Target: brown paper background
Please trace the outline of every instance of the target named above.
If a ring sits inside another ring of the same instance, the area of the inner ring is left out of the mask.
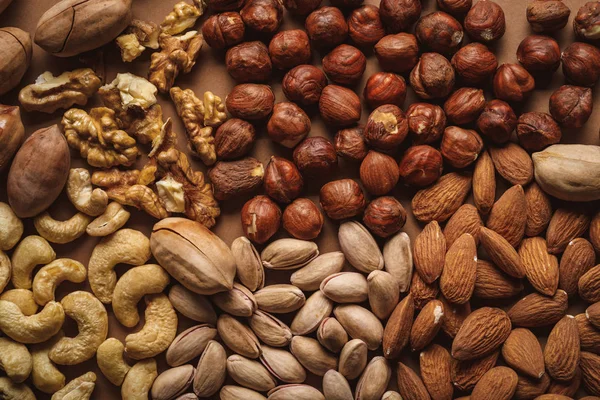
[[[205,45],[192,72],[179,77],[175,85],[194,89],[198,95],[209,89],[224,99],[235,84],[224,69],[224,52],[214,51]],[[516,62],[516,49],[521,39],[532,33],[525,17],[525,10],[528,0],[496,0],[504,9],[507,22],[506,35],[493,47],[500,62]],[[34,81],[37,76],[48,69],[55,74],[82,66],[77,57],[66,59],[53,57],[34,45],[33,61],[20,86],[0,99],[3,104],[17,104],[17,93],[21,87]],[[58,0],[16,0],[0,17],[0,26],[15,26],[34,33],[38,18]],[[111,43],[105,47],[106,78],[109,83],[119,72],[131,72],[146,77],[149,61],[149,51],[133,63],[122,63],[115,45]],[[237,201],[222,203],[222,214],[214,230],[228,244],[242,233],[238,213],[248,196]],[[600,94],[596,91],[593,98],[597,108],[584,128],[577,130],[563,130],[563,143],[599,144],[598,127],[600,123]],[[93,399],[120,399],[120,391],[106,380],[96,367],[95,359],[81,365],[61,368],[68,380],[89,370],[95,371],[98,377]],[[134,17],[159,23],[171,9],[176,0],[134,0]],[[549,94],[565,81],[560,70],[554,74],[550,84],[538,88],[533,95],[523,106],[521,111],[547,111]],[[54,246],[58,257],[70,257],[86,263],[98,238],[84,237],[72,243]],[[291,159],[292,151],[274,144],[266,137],[263,125],[257,125],[258,140],[251,154],[266,164],[273,153]],[[52,115],[22,112],[27,136],[38,129],[60,121],[61,112]],[[404,229],[413,239],[421,228],[410,212],[410,200],[414,192],[400,185],[392,193],[401,200],[409,215]],[[338,249],[336,224],[326,219],[322,233],[316,240],[322,253]],[[571,21],[584,0],[565,0],[572,10],[570,22],[562,31],[555,35],[563,49],[574,40]],[[143,213],[132,211],[132,217],[127,226],[149,234],[155,220]],[[174,126],[179,134],[181,147],[185,147],[185,135],[181,124],[168,97],[163,95],[160,99],[166,117],[174,117]],[[320,135],[332,139],[336,131],[326,128],[314,108],[309,111],[313,124],[311,135]],[[340,160],[339,169],[327,180],[345,177],[358,178],[358,165]],[[142,325],[130,330],[124,328],[116,321],[109,306],[110,320],[109,336],[123,340],[128,333],[138,330]],[[63,194],[50,211],[57,217],[68,218],[74,211]],[[367,70],[362,81],[355,89],[361,94],[367,77],[379,70],[379,65],[368,48],[365,52],[369,59]],[[304,195],[318,202],[318,192],[325,180],[307,180]],[[286,100],[281,91],[282,72],[275,72],[271,82],[279,102]],[[267,270],[267,284],[289,282],[289,273],[275,273]],[[79,290],[83,286],[66,282],[60,285],[57,295],[59,299],[70,291]],[[303,23],[286,14],[283,29],[302,27]],[[418,365],[417,355],[406,351],[400,359],[414,367]],[[6,201],[6,172],[0,176],[0,200]],[[75,323],[67,318],[65,328],[68,335],[76,335]],[[435,0],[424,0],[424,13],[436,10]],[[190,321],[181,316],[178,333],[192,325]],[[87,166],[74,152],[72,166]],[[313,63],[320,66],[320,59],[325,55],[313,52]],[[583,303],[571,306],[571,313],[582,312]],[[410,89],[404,109],[416,99]],[[311,376],[308,382],[320,388],[320,378]],[[158,357],[161,372],[165,369],[164,355]],[[26,221],[28,232],[35,233],[31,221]],[[369,111],[364,108],[362,122],[366,121]],[[118,266],[117,273],[122,274],[128,267]],[[440,334],[437,340],[446,344],[450,343]],[[49,396],[36,392],[39,399],[49,399]],[[538,335],[547,336],[548,330],[538,330]],[[378,4],[379,0],[367,0],[367,3]],[[194,162],[197,168],[205,169],[200,163]],[[486,95],[489,100],[492,96],[488,89]],[[201,26],[204,17],[196,26]],[[395,386],[394,377],[390,386]],[[98,101],[96,98],[88,107]],[[282,320],[289,322],[285,315]],[[279,237],[286,236],[281,231]]]

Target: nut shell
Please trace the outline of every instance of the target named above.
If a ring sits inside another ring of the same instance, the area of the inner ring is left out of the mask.
[[[422,144],[435,142],[441,137],[446,126],[447,119],[442,107],[428,103],[412,103],[408,109],[406,114],[408,122],[408,127],[414,144]]]
[[[419,59],[419,50],[417,40],[414,35],[407,33],[397,33],[399,34],[385,36],[374,46],[374,52],[382,69],[386,71],[401,73],[409,71],[416,65]]]
[[[517,136],[522,147],[530,151],[539,151],[552,144],[558,143],[562,136],[561,129],[549,114],[540,112],[529,112],[521,115],[518,120],[517,127]]]
[[[465,87],[457,90],[451,95],[444,104],[444,111],[449,121],[456,124],[463,125],[474,121],[480,114],[483,110],[486,102],[483,90],[474,88]]]
[[[494,142],[499,144],[507,142],[515,129],[517,125],[517,118],[515,113],[509,104],[501,100],[494,99],[486,103],[483,111],[477,120],[477,127],[482,134]]]
[[[363,96],[368,105],[372,108],[376,108],[385,104],[392,104],[401,107],[405,101],[406,95],[406,84],[404,78],[401,76],[393,73],[385,72],[379,72],[374,74],[368,79],[363,92]]]
[[[568,46],[563,52],[561,58],[562,62],[563,72],[568,81],[576,85],[593,87],[600,77],[600,49],[585,43],[575,42]]]
[[[592,89],[577,86],[563,85],[552,94],[549,101],[549,110],[554,120],[558,122],[561,126],[569,128],[581,128],[588,120],[593,110]]]
[[[204,39],[209,46],[216,49],[223,49],[238,44],[243,40],[245,32],[245,26],[240,14],[236,12],[227,12],[213,15],[206,20],[202,27],[202,34]]]
[[[466,15],[472,6],[472,0],[437,0],[438,7],[444,11],[450,14],[458,17]]]
[[[365,210],[363,221],[369,230],[379,237],[386,238],[398,232],[404,225],[406,221],[406,212],[401,203],[395,198],[391,196],[378,197],[370,203]]]
[[[350,45],[342,44],[334,49],[322,59],[322,63],[323,69],[331,81],[343,85],[353,85],[357,83],[361,80],[366,68],[366,58],[360,50]]]
[[[474,162],[483,148],[483,141],[476,131],[452,126],[450,126],[445,129],[441,144],[441,153],[445,160],[451,165],[456,168],[465,168]]]
[[[410,77],[411,86],[418,96],[424,99],[429,99],[446,97],[453,89],[455,81],[455,77],[454,70],[448,60],[440,54],[436,53],[424,53],[417,64],[411,72]]]
[[[421,18],[416,25],[415,30],[415,34],[420,44],[432,51],[447,55],[455,53],[461,46],[464,36],[462,25],[451,15],[444,12],[438,11],[426,15]]]
[[[245,203],[241,211],[241,220],[244,233],[248,238],[255,243],[262,244],[268,241],[279,229],[281,222],[281,211],[277,204],[267,197],[262,194],[251,199]]]
[[[10,27],[0,28],[0,96],[17,86],[30,66],[32,55],[32,44],[30,34],[18,28]]]
[[[359,46],[373,46],[386,34],[385,29],[381,20],[378,7],[371,5],[365,5],[354,10],[350,15],[347,22],[348,24],[350,38]]]
[[[21,118],[19,106],[14,106],[0,105],[0,172],[10,165],[11,160],[23,142],[24,136],[24,127]]]
[[[283,6],[280,0],[246,0],[246,3],[240,12],[242,18],[247,28],[259,33],[266,34],[272,34],[276,32],[281,25],[283,18]]]
[[[371,113],[367,121],[364,131],[366,142],[375,148],[385,150],[391,150],[397,148],[404,140],[408,133],[408,122],[404,113],[399,107],[391,104],[387,104],[379,107]]]
[[[283,214],[283,228],[295,238],[305,240],[311,240],[316,238],[320,233],[322,229],[324,221],[323,215],[314,202],[306,198],[299,198],[287,206]]]
[[[323,90],[328,84],[327,79],[323,71],[316,67],[311,65],[301,65],[292,69],[284,76],[282,84],[282,89],[285,95],[289,100],[306,106],[316,104],[319,102]]]
[[[581,6],[573,21],[573,27],[576,35],[580,40],[587,41],[597,44],[600,40],[600,4],[596,1],[590,1]]]
[[[299,29],[280,31],[273,37],[269,45],[269,53],[273,64],[276,68],[284,70],[289,69],[302,64],[310,63],[311,59],[311,52],[309,38],[305,31]]]
[[[528,4],[526,13],[527,19],[530,24],[533,31],[535,32],[542,33],[555,32],[565,27],[568,21],[570,15],[570,11],[569,7],[559,0],[535,0]]]
[[[321,5],[322,0],[283,0],[284,7],[292,14],[299,16],[305,16],[309,14],[316,9]]]
[[[322,90],[319,102],[319,109],[321,116],[326,123],[333,126],[348,126],[358,122],[361,116],[362,110],[360,99],[353,90],[341,86],[333,85],[328,85]]]
[[[471,38],[476,41],[487,42],[491,42],[499,39],[504,35],[506,28],[505,14],[501,6],[490,0],[478,0],[467,14],[464,21],[464,26],[466,31]]]
[[[525,68],[517,64],[502,64],[497,70],[493,80],[493,87],[495,96],[501,100],[519,102],[525,100],[535,88],[535,83],[534,79]]]
[[[302,173],[312,177],[319,176],[325,176],[331,173],[337,166],[337,155],[333,144],[327,139],[323,137],[309,137],[300,143],[295,149],[293,153],[294,162]]]
[[[240,43],[227,51],[225,60],[228,73],[239,83],[254,82],[263,82],[270,79],[272,71],[272,64],[267,47],[260,41]]]
[[[393,158],[385,154],[374,151],[369,151],[367,155],[363,160],[360,167],[360,178],[364,187],[370,194],[377,195],[383,195],[389,193],[396,185],[399,179],[399,172],[398,165]]]
[[[302,176],[294,163],[282,157],[272,156],[269,163],[266,168],[264,181],[265,191],[270,197],[281,203],[289,203],[299,196],[302,190],[304,184]]]
[[[232,118],[219,126],[216,132],[214,141],[216,153],[219,159],[226,160],[230,160],[242,157],[248,153],[252,148],[256,138],[256,134],[254,126],[246,121],[236,118]]]
[[[363,192],[359,185],[353,179],[341,179],[324,184],[320,191],[320,202],[321,206],[330,219],[341,220],[353,217],[362,213],[366,204]]]
[[[332,48],[344,42],[348,35],[348,26],[342,13],[337,7],[322,7],[310,13],[305,22],[305,28],[309,37],[315,46],[322,48]]]
[[[231,115],[237,118],[249,120],[253,120],[262,119],[268,116],[273,110],[275,98],[270,86],[258,84],[241,84],[234,87],[230,94],[226,97],[226,105],[227,109]]]
[[[208,175],[213,185],[214,197],[219,200],[225,200],[252,192],[262,185],[264,176],[264,168],[261,162],[251,157],[249,157],[235,161],[220,161],[216,163],[212,169],[210,169]]]
[[[524,68],[531,72],[552,72],[557,70],[560,65],[561,53],[560,48],[556,40],[546,36],[536,35],[530,35],[521,42],[517,50],[517,58]]]
[[[392,33],[397,33],[408,30],[419,18],[421,14],[422,6],[420,0],[381,0],[380,5],[380,16],[383,23],[387,30]]]
[[[405,184],[420,187],[428,186],[436,181],[441,175],[443,168],[443,162],[441,153],[432,147],[427,145],[411,146],[407,149],[399,165],[400,176]]]
[[[307,115],[300,107],[293,103],[287,102],[283,102],[275,105],[271,116],[267,124],[267,132],[271,140],[284,146],[289,148],[293,148],[308,135],[311,129],[311,123],[310,119]]]
[[[480,43],[470,43],[459,50],[451,59],[451,63],[457,74],[466,85],[479,85],[488,82],[496,71],[498,64],[496,56],[484,45]]]
[[[363,134],[363,128],[359,127],[349,128],[338,131],[334,139],[334,146],[338,155],[347,159],[354,161],[361,161],[366,157],[368,150]]]

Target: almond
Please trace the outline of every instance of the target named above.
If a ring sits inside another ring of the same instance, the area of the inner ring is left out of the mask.
[[[423,382],[415,372],[411,368],[400,362],[397,367],[397,380],[398,388],[403,400],[429,400],[430,396]]]
[[[581,350],[591,352],[596,354],[600,354],[600,330],[596,329],[589,321],[586,315],[582,313],[575,316],[575,320],[577,324],[579,334]]]
[[[587,352],[581,352],[580,366],[584,385],[588,392],[593,395],[600,396],[600,356]]]
[[[551,381],[551,383],[547,390],[548,394],[562,395],[563,396],[574,397],[581,385],[582,377],[581,368],[577,367],[575,377],[571,381],[565,382],[555,381]]]
[[[545,393],[551,382],[551,381],[547,374],[544,374],[541,378],[537,379],[532,378],[527,376],[518,375],[518,381],[516,390],[513,397],[514,400],[526,400],[535,399]]]
[[[546,368],[551,377],[560,381],[567,381],[572,379],[575,375],[576,368],[579,362],[580,354],[580,344],[577,324],[573,316],[567,315],[558,321],[548,337],[546,345],[544,349],[544,357]]]
[[[540,344],[536,337],[530,330],[522,328],[518,328],[513,330],[503,345],[502,350],[502,355],[506,363],[518,372],[532,378],[539,379],[544,375],[545,369],[544,358]]]
[[[525,197],[523,189],[519,184],[508,189],[494,204],[489,215],[486,226],[502,236],[514,247],[518,246],[524,235],[527,218],[527,213]]]
[[[491,209],[495,200],[496,182],[494,165],[488,151],[482,151],[475,165],[473,176],[473,192],[474,204],[481,214],[487,215]]]
[[[453,359],[451,373],[453,383],[456,388],[462,391],[469,391],[473,389],[477,383],[485,373],[495,366],[499,354],[498,350],[487,356],[473,360],[461,361]]]
[[[412,294],[409,294],[398,304],[388,320],[384,330],[383,339],[383,353],[386,359],[396,359],[408,342],[410,337],[412,327],[414,312],[414,306]]]
[[[577,294],[578,288],[578,281],[586,272],[594,266],[596,257],[592,244],[584,238],[576,238],[568,244],[561,258],[559,270],[559,288],[564,290],[570,296]]]
[[[471,398],[479,400],[510,400],[515,393],[518,381],[518,376],[511,368],[500,366],[499,367],[495,367],[486,372],[476,385],[471,395]]]
[[[597,302],[587,308],[585,314],[590,323],[597,328],[600,329],[600,302]]]
[[[550,394],[545,394],[535,398],[535,400],[573,400],[571,397],[567,396]]]
[[[589,234],[590,240],[594,247],[596,252],[600,253],[600,210],[594,216],[590,224],[589,230]]]
[[[525,233],[528,236],[536,236],[541,234],[545,230],[549,223],[552,215],[552,207],[549,198],[534,181],[525,189],[525,197],[527,213],[527,219]]]
[[[448,221],[443,231],[446,241],[446,246],[449,248],[463,233],[468,233],[474,238],[476,243],[478,243],[479,232],[480,228],[483,224],[477,208],[470,204],[463,204]]]
[[[525,276],[525,271],[518,254],[514,248],[504,237],[490,229],[483,227],[480,230],[480,240],[487,253],[492,260],[498,267],[511,276],[518,278],[521,278]]]
[[[510,318],[513,325],[522,327],[531,328],[546,326],[554,324],[560,320],[565,315],[568,305],[568,295],[562,290],[557,290],[556,294],[552,297],[548,297],[537,293],[532,293],[526,296],[513,305],[508,312]]]
[[[559,208],[554,213],[550,221],[547,231],[546,236],[549,252],[553,254],[562,253],[565,249],[570,241],[583,235],[590,225],[590,217],[586,213],[577,211],[573,209]]]
[[[410,290],[409,291],[413,298],[415,308],[420,309],[430,301],[436,298],[439,292],[439,286],[437,281],[429,284],[423,281],[418,273],[414,273],[411,282]]]
[[[432,344],[420,353],[419,361],[420,363],[420,371],[423,382],[432,399],[437,400],[451,400],[453,395],[453,387],[451,379],[451,356],[445,348],[436,344]]]
[[[484,260],[478,259],[477,264],[477,272],[473,296],[484,299],[504,299],[514,297],[524,290],[522,280],[511,277],[499,269],[491,262]]]
[[[502,147],[490,147],[489,150],[495,169],[501,176],[513,185],[525,185],[532,181],[533,177],[533,162],[530,156],[522,147],[515,143],[510,142]]]
[[[452,357],[461,360],[469,360],[482,357],[493,352],[502,345],[511,332],[511,323],[507,314],[499,308],[483,307],[471,313],[468,317],[467,317],[453,341],[452,346]]]
[[[436,183],[429,187],[418,191],[412,199],[412,207],[413,213],[418,220],[424,222],[436,221],[440,222],[445,221],[463,204],[471,188],[472,176],[468,173],[459,173],[453,172],[442,176]]]
[[[477,248],[473,238],[470,234],[466,233],[456,240],[447,253],[441,278],[440,279],[440,289],[445,298],[452,303],[463,304],[469,301],[472,295],[475,284],[477,269]]]
[[[439,300],[432,300],[423,308],[414,321],[410,333],[410,345],[413,351],[421,350],[429,344],[435,338],[441,327],[444,316],[443,305]]]
[[[431,283],[437,279],[441,274],[444,264],[444,259],[446,252],[446,242],[445,237],[437,221],[432,221],[426,225],[423,229],[417,236],[414,241],[413,248],[413,258],[415,269],[426,283]]]
[[[527,278],[534,288],[541,293],[550,296],[554,295],[558,287],[559,276],[558,261],[556,257],[548,253],[546,242],[542,237],[534,237],[523,240],[518,252],[525,270]]]
[[[439,299],[443,304],[444,317],[442,321],[442,329],[450,338],[454,338],[458,332],[464,321],[471,312],[471,308],[469,303],[459,305],[448,302],[442,295]]]
[[[595,266],[590,269],[579,279],[578,286],[578,291],[581,298],[589,303],[594,303],[600,301],[600,264]]]

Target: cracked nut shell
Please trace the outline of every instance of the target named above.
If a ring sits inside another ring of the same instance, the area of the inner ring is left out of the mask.
[[[365,55],[357,48],[346,44],[342,44],[334,49],[323,58],[322,65],[324,71],[332,82],[343,85],[355,85],[361,80],[365,70],[367,61]]]
[[[530,35],[521,41],[517,50],[517,58],[526,70],[533,73],[538,72],[553,72],[557,70],[560,65],[561,57],[561,52],[558,43],[551,37],[539,35]]]
[[[255,82],[263,82],[270,79],[272,71],[272,63],[266,45],[259,41],[252,41],[239,44],[229,49],[226,54],[225,64],[228,72],[238,83]]]
[[[573,21],[574,32],[579,39],[597,44],[600,42],[600,3],[597,1],[591,1],[584,4],[579,10]]]
[[[422,187],[432,185],[441,175],[443,167],[443,161],[441,153],[436,149],[428,145],[419,145],[410,147],[406,150],[399,165],[400,176],[405,184],[412,186]]]
[[[337,166],[337,155],[334,146],[327,138],[321,137],[310,137],[305,139],[294,149],[293,156],[294,162],[298,168],[302,173],[312,177],[319,176],[321,177],[330,174]]]
[[[552,144],[558,143],[562,135],[561,129],[551,115],[543,112],[527,112],[520,116],[517,123],[517,136],[522,147],[529,151],[539,151]]]
[[[206,20],[202,27],[202,34],[205,41],[211,48],[222,49],[238,44],[243,40],[245,32],[245,26],[240,14],[237,12],[226,12],[213,15]]]
[[[353,217],[362,213],[366,204],[364,194],[359,185],[353,179],[342,179],[329,182],[321,187],[320,194],[320,202],[321,206],[330,219],[341,220]]]
[[[593,108],[592,90],[589,88],[567,85],[563,85],[552,94],[549,101],[549,110],[554,120],[558,122],[561,126],[569,128],[581,128],[587,121],[591,115]]]
[[[242,226],[245,236],[255,243],[262,244],[268,241],[279,229],[281,222],[281,211],[278,205],[266,196],[262,195],[258,195],[245,203],[241,211],[241,218]]]
[[[273,141],[289,148],[293,148],[302,140],[307,136],[311,129],[311,123],[310,119],[307,115],[300,107],[293,103],[289,102],[283,102],[275,105],[271,116],[267,124],[267,133]]]
[[[278,33],[271,39],[268,50],[273,64],[276,68],[284,70],[289,69],[302,64],[310,63],[311,59],[311,50],[308,36],[305,31],[298,29],[282,31]]]
[[[364,135],[367,143],[375,148],[385,150],[391,150],[397,148],[404,140],[408,133],[408,122],[404,113],[399,107],[391,104],[387,104],[379,107],[370,114],[364,129]]]
[[[462,25],[453,17],[448,13],[437,11],[426,15],[420,18],[415,27],[415,34],[419,43],[431,51],[447,55],[454,54],[461,46],[464,36]]]
[[[464,22],[464,26],[466,31],[471,38],[476,41],[486,42],[490,42],[498,40],[504,35],[506,28],[505,14],[501,6],[490,0],[478,0],[473,6],[466,15]]]
[[[265,192],[273,199],[281,203],[289,203],[299,196],[303,188],[303,178],[295,164],[293,162],[282,157],[272,156],[269,163],[266,168],[264,182]]]
[[[338,131],[334,139],[334,146],[338,155],[347,159],[354,161],[361,161],[366,157],[368,150],[363,134],[363,127],[355,127],[353,128],[349,128]]]
[[[502,100],[495,99],[486,103],[483,111],[477,120],[477,127],[482,134],[494,142],[499,144],[507,142],[510,138],[517,125],[517,118],[515,113],[510,105]]]
[[[447,119],[443,110],[440,106],[428,103],[412,103],[409,107],[406,113],[409,131],[411,135],[413,143],[418,145],[422,144],[435,142],[441,137],[446,126]]]
[[[395,198],[391,196],[385,196],[374,199],[366,208],[363,217],[363,222],[371,232],[380,237],[385,238],[397,233],[405,224],[407,215],[405,210],[401,203]]]
[[[362,110],[360,99],[353,90],[337,85],[328,85],[322,90],[319,102],[319,108],[320,114],[326,124],[334,126],[348,126],[358,122],[361,116]]]
[[[232,118],[220,125],[216,131],[214,141],[216,153],[219,159],[226,160],[230,160],[242,157],[248,153],[253,147],[256,137],[256,132],[254,126],[248,122],[237,118]]]
[[[315,203],[309,199],[305,198],[298,198],[285,208],[283,215],[283,227],[289,234],[298,239],[305,240],[311,240],[316,238],[320,233],[322,229],[324,221],[323,215]]]
[[[328,84],[327,79],[323,71],[316,67],[311,65],[299,65],[286,73],[283,79],[282,85],[282,89],[285,95],[289,100],[306,106],[316,104],[319,102],[323,90]]]
[[[232,116],[237,118],[249,120],[256,120],[265,118],[272,112],[274,105],[275,97],[269,85],[254,84],[248,83],[238,85],[234,87],[226,99],[226,105],[227,109]]]
[[[483,148],[483,141],[476,131],[453,126],[450,126],[445,129],[441,144],[441,152],[444,159],[451,165],[456,168],[465,168],[474,162]]]

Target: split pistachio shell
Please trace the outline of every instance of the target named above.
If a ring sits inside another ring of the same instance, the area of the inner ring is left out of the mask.
[[[253,331],[261,341],[270,346],[277,347],[283,347],[289,345],[293,336],[290,328],[284,323],[270,314],[261,310],[257,310],[249,320],[249,325]]]
[[[213,395],[221,388],[226,377],[226,361],[227,357],[224,347],[217,341],[212,340],[208,342],[202,355],[199,360],[193,382],[193,387],[194,393],[200,397],[208,397]]]
[[[260,360],[263,365],[267,368],[272,375],[282,382],[291,383],[303,383],[306,379],[306,371],[293,354],[285,350],[263,345]]]
[[[259,254],[252,243],[244,236],[242,236],[234,240],[231,246],[232,253],[235,259],[237,267],[237,275],[241,283],[251,291],[255,291],[262,288],[264,285],[265,274],[261,259]]]
[[[229,376],[240,385],[262,392],[270,390],[276,386],[277,382],[267,369],[258,361],[252,360],[236,354],[234,354],[227,358],[227,371]]]
[[[312,338],[301,336],[294,336],[291,343],[290,348],[292,353],[306,369],[316,375],[323,376],[328,370],[337,368],[337,358],[320,345],[318,341]]]
[[[322,281],[320,289],[328,298],[337,303],[360,303],[368,299],[368,287],[367,280],[363,274],[355,272],[341,272],[329,276]]]
[[[179,366],[187,362],[200,355],[205,349],[209,341],[215,338],[217,331],[213,326],[206,324],[202,324],[191,327],[179,334],[173,341],[167,350],[166,355],[166,361],[171,367]]]
[[[183,315],[188,318],[195,321],[212,325],[216,325],[217,318],[216,313],[211,303],[206,297],[193,292],[181,285],[173,285],[170,290],[168,297],[174,308]]]
[[[195,368],[191,365],[188,364],[166,370],[157,377],[152,386],[151,395],[153,400],[170,400],[182,394],[191,384],[193,380],[195,372]]]
[[[384,357],[378,356],[372,359],[366,367],[356,387],[356,400],[375,400],[380,399],[386,390],[390,379],[392,371],[387,361]]]
[[[396,279],[388,272],[376,270],[370,273],[367,279],[368,285],[368,294],[369,302],[372,312],[381,320],[385,320],[392,312],[398,303],[400,295],[399,286]]]
[[[345,377],[350,380],[357,378],[362,372],[367,364],[368,349],[366,343],[359,339],[353,339],[346,343],[342,349],[340,356],[338,371]]]
[[[241,284],[237,283],[234,283],[233,288],[226,292],[217,293],[211,297],[216,306],[220,308],[223,311],[235,316],[244,317],[250,317],[257,308],[257,303],[254,296],[251,291]]]
[[[332,317],[326,317],[321,323],[317,331],[317,338],[322,345],[331,351],[335,353],[339,352],[348,340],[348,335],[338,320]]]
[[[261,348],[259,340],[249,327],[230,315],[226,314],[222,314],[217,321],[217,330],[219,335],[225,344],[234,352],[249,358],[258,358],[261,353]]]
[[[294,335],[305,335],[315,331],[323,319],[330,315],[333,309],[333,302],[326,297],[321,291],[318,291],[309,297],[304,305],[296,314],[291,324],[291,330]]]
[[[285,385],[279,386],[269,391],[268,396],[269,400],[325,400],[323,394],[313,387],[308,385],[300,384],[291,384],[289,385]]]
[[[296,239],[291,239],[287,238],[277,240],[268,245],[261,254],[261,257],[264,267],[277,270],[288,270],[301,268],[317,257],[319,253],[317,245],[313,242]]]
[[[299,309],[304,305],[306,301],[304,293],[298,288],[293,285],[285,284],[268,285],[253,294],[257,302],[258,308],[264,311],[277,314],[282,313],[287,313],[295,311]]]
[[[338,320],[351,337],[355,339],[361,339],[366,343],[369,350],[375,350],[380,347],[383,336],[383,327],[380,320],[370,311],[358,305],[351,304],[337,306],[334,310],[334,314]]]
[[[381,270],[384,266],[384,261],[383,256],[374,238],[363,225],[355,221],[349,221],[341,224],[338,233],[338,237],[341,249],[349,263],[361,272],[369,273],[374,270]]]
[[[220,400],[239,400],[241,399],[246,400],[266,400],[267,398],[263,396],[259,393],[250,389],[244,388],[239,386],[228,385],[221,387],[220,394]]]
[[[352,391],[348,382],[344,376],[340,373],[334,370],[330,370],[325,373],[323,380],[323,390],[326,400],[353,400],[353,396]]]
[[[400,292],[404,293],[409,289],[411,281],[413,269],[413,263],[410,237],[404,232],[400,232],[388,240],[385,244],[383,250],[383,255],[385,263],[385,270],[391,274],[397,281],[399,286]]]
[[[305,291],[311,291],[318,290],[322,281],[327,277],[331,275],[342,271],[345,263],[345,258],[343,253],[339,251],[322,254],[303,267],[292,274],[290,280],[292,284]]]

